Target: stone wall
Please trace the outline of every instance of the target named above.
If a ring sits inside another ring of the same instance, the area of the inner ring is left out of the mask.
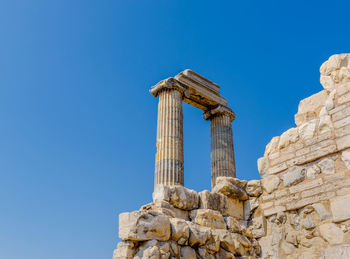
[[[295,116],[296,127],[288,130],[280,136],[273,138],[266,148],[264,156],[258,160],[258,169],[262,179],[258,180],[246,181],[228,177],[218,177],[214,188],[211,192],[205,191],[198,193],[180,186],[157,186],[153,195],[153,202],[134,212],[121,214],[119,218],[119,237],[124,240],[119,243],[114,253],[113,259],[128,258],[207,258],[211,259],[218,258],[284,258],[291,259],[304,258],[343,259],[350,258],[350,54],[333,55],[321,67],[321,84],[325,89],[300,102],[298,112]]]
[[[266,148],[264,156],[258,160],[258,168],[262,178],[263,193],[259,199],[259,207],[255,212],[254,217],[264,217],[266,221],[265,235],[259,239],[262,250],[262,258],[317,258],[350,258],[350,129],[350,55],[343,54],[333,56],[321,66],[321,81],[325,90],[301,101],[295,119],[296,127],[288,130],[278,137],[274,137]]]

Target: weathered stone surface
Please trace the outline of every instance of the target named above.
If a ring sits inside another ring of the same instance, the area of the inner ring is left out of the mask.
[[[339,244],[340,244],[343,242],[344,236],[343,231],[339,228],[333,223],[326,223],[321,225],[320,224],[319,230],[322,237],[328,242],[332,245]]]
[[[123,213],[119,215],[119,235],[122,240],[140,241],[154,239],[164,241],[169,240],[170,236],[170,222],[168,217],[157,212],[153,211],[137,211],[129,213]]]
[[[269,162],[267,157],[262,157],[257,160],[258,170],[259,172],[261,177],[263,177],[267,175],[269,166]]]
[[[348,150],[343,151],[341,157],[342,160],[347,168],[348,169],[350,169],[350,149],[346,149]]]
[[[273,137],[271,141],[270,141],[266,147],[264,155],[267,156],[271,153],[275,152],[276,151],[277,151],[279,143],[280,138],[278,135],[277,137]],[[259,171],[260,173],[260,170]]]
[[[251,217],[250,216],[259,205],[259,201],[257,197],[253,197],[248,200],[244,201],[244,219],[247,220]]]
[[[188,246],[185,246],[181,248],[181,255],[180,259],[188,259],[193,258],[193,259],[197,258],[196,255],[196,253],[194,249]]]
[[[215,258],[218,259],[234,259],[237,257],[233,256],[235,255],[223,249],[220,249],[218,253],[217,253]]]
[[[243,229],[245,228],[244,224],[240,221],[233,217],[226,217],[225,220],[227,227],[227,228],[230,232],[237,233],[242,233]]]
[[[159,243],[155,240],[150,240],[146,242],[145,242],[138,248],[138,252],[136,254],[133,258],[136,259],[161,259],[161,256],[158,244]]]
[[[326,159],[322,159],[318,164],[320,166],[321,170],[322,173],[327,174],[334,174],[335,172],[334,164],[334,160],[333,160],[329,158],[324,158]]]
[[[197,209],[199,200],[198,195],[195,191],[188,189],[178,185],[176,186],[171,186],[157,185],[155,190],[153,194],[153,198],[154,202],[158,202],[163,200],[168,202],[175,207],[180,209],[187,210]]]
[[[309,121],[303,124],[299,127],[298,126],[298,130],[300,138],[304,140],[312,138],[314,136],[316,129],[316,128],[318,121],[319,120],[316,119]]]
[[[224,213],[223,211],[223,216],[231,216],[235,217],[239,219],[243,219],[243,201],[236,199],[231,198],[227,198],[226,203],[226,209]]]
[[[226,177],[217,177],[216,182],[216,184],[213,190],[213,192],[220,193],[227,196],[231,198],[235,198],[241,200],[246,200],[248,199],[248,195],[243,187],[239,185],[235,179],[236,178]]]
[[[333,90],[334,89],[336,84],[344,83],[350,81],[350,79],[349,54],[338,54],[331,56],[327,61],[323,63],[320,69],[321,76],[320,81],[323,87],[329,92]]]
[[[252,224],[250,228],[253,236],[255,238],[260,238],[266,235],[267,228],[266,230],[267,225],[266,218],[263,216],[255,218],[252,220]]]
[[[308,179],[315,179],[321,172],[321,168],[316,164],[313,165],[307,169],[307,170],[306,174]]]
[[[316,203],[311,206],[314,208],[318,215],[320,219],[321,220],[325,220],[331,217],[331,215],[329,211],[320,203]]]
[[[218,211],[207,209],[197,209],[199,210],[195,210],[191,211],[190,216],[193,222],[199,225],[215,229],[226,229],[226,225],[223,217]]]
[[[262,193],[261,182],[260,180],[252,180],[247,182],[246,190],[249,196],[257,197]]]
[[[334,197],[336,198],[331,199],[330,203],[331,207],[331,211],[333,216],[333,221],[336,222],[340,222],[345,220],[350,219],[350,205],[349,207],[350,201],[350,195],[345,195],[347,196]]]
[[[348,244],[343,244],[345,245],[341,245],[332,247],[328,247],[323,254],[324,255],[320,258],[323,259],[346,259],[350,258],[350,245]]]
[[[308,230],[314,228],[316,226],[311,216],[312,215],[306,215],[301,221],[301,223],[304,228]]]
[[[299,166],[295,166],[288,170],[289,171],[282,176],[283,180],[283,183],[285,187],[290,187],[288,186],[294,185],[304,180],[306,175],[306,169],[303,167]]]
[[[289,144],[294,143],[297,141],[298,141],[299,137],[298,129],[296,128],[292,128],[288,130],[281,135],[278,147],[280,149],[287,147]]]
[[[226,230],[213,230],[212,233],[213,236],[217,236],[220,241],[220,244],[222,248],[234,254],[236,252],[237,240],[235,239],[236,237],[234,234]]]
[[[199,193],[198,192],[199,200],[199,209],[208,209],[220,211],[222,214],[226,209],[226,196],[223,195],[218,193],[212,193],[207,190],[206,190]]]
[[[181,245],[185,244],[189,238],[190,230],[188,225],[186,221],[180,219],[174,218],[170,218],[171,228],[171,239],[178,242]]]
[[[126,259],[133,258],[136,251],[135,250],[136,248],[134,243],[130,241],[123,241],[119,243],[118,242],[117,248],[114,252],[113,257],[113,259]]]
[[[209,238],[211,233],[209,228],[198,225],[191,222],[189,222],[188,225],[190,229],[189,245],[193,247],[193,246],[200,245],[198,246],[204,245]]]
[[[280,181],[278,176],[272,175],[263,179],[262,182],[263,189],[268,193],[271,193],[278,188]]]
[[[157,211],[161,213],[166,215],[171,218],[178,218],[186,220],[189,220],[189,215],[188,211],[183,210],[178,208],[176,208],[169,203],[169,202],[162,200],[163,201],[158,201],[151,205],[151,210]]]

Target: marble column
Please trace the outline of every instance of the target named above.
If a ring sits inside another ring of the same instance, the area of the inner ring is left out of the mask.
[[[235,114],[230,108],[220,105],[203,113],[204,120],[210,120],[211,124],[211,184],[212,188],[214,188],[217,177],[222,176],[232,177],[236,177],[235,161],[234,154],[233,142],[232,127],[231,123],[235,118]]]
[[[186,89],[182,86],[173,78],[169,78],[160,82],[150,90],[153,96],[159,96],[158,111],[157,139],[156,144],[157,150],[155,162],[155,187],[160,184],[165,185],[184,185],[184,164],[183,141],[183,110],[182,105],[184,94],[187,94]]]

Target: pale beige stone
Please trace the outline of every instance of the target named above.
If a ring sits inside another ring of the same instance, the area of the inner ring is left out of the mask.
[[[248,199],[248,195],[243,187],[239,185],[235,179],[236,178],[228,177],[217,177],[216,180],[216,184],[213,190],[213,192],[220,193],[227,196],[228,197],[232,198],[236,198],[240,200],[246,200]]]
[[[320,203],[316,203],[311,206],[314,208],[318,215],[320,219],[321,220],[325,220],[329,218],[331,218],[331,214],[330,213],[325,207],[325,206]]]
[[[350,219],[350,205],[349,207],[350,201],[350,195],[345,195],[347,196],[342,196],[334,198],[330,201],[332,216],[333,214],[333,221],[335,222],[339,222]]]
[[[260,180],[252,180],[247,182],[246,190],[249,196],[257,197],[262,193],[261,182]]]
[[[321,172],[321,168],[316,164],[312,165],[311,167],[307,168],[307,172],[306,173],[308,179],[315,179]]]
[[[266,235],[267,231],[267,222],[265,217],[263,216],[259,217],[253,218],[251,227],[251,231],[254,238],[260,238]]]
[[[236,240],[236,235],[226,230],[212,230],[212,234],[219,237],[221,247],[230,252],[234,254],[236,251],[237,244],[235,243],[239,242]]]
[[[154,239],[164,241],[169,240],[170,236],[170,222],[168,217],[157,212],[153,211],[137,211],[129,213],[123,213],[119,215],[119,237],[124,240],[139,241]]]
[[[171,228],[171,239],[178,242],[181,245],[185,244],[189,238],[190,230],[188,225],[186,221],[184,220],[179,219],[175,218],[170,218]]]
[[[274,175],[272,175],[263,179],[261,183],[262,183],[263,188],[267,193],[271,193],[278,188],[280,181],[279,177]]]
[[[197,258],[196,255],[196,253],[194,249],[188,246],[183,246],[181,249],[181,255],[180,259],[193,259]]]
[[[348,244],[338,245],[340,246],[327,247],[327,248],[320,259],[349,259],[350,257],[350,245]]]
[[[304,180],[306,175],[306,169],[303,167],[299,166],[295,166],[288,170],[289,171],[282,176],[284,186],[287,187],[293,185],[294,185]]]
[[[326,223],[321,225],[320,224],[319,229],[320,233],[323,238],[332,245],[340,244],[343,242],[344,236],[343,231],[333,223]]]
[[[193,222],[199,225],[207,227],[214,229],[226,229],[226,225],[223,217],[218,211],[207,209],[198,209],[196,210],[192,210],[190,214],[190,216]]]
[[[298,126],[298,130],[300,138],[304,140],[309,139],[313,137],[315,133],[317,124],[318,124],[318,120],[316,119],[309,121],[303,124],[299,127]]]
[[[134,243],[130,241],[123,241],[119,243],[118,242],[117,248],[114,252],[113,257],[113,259],[126,259],[133,258],[136,251],[135,243]]]
[[[188,222],[188,225],[190,229],[189,245],[193,247],[193,246],[200,245],[198,246],[204,245],[209,238],[211,234],[210,228],[209,228],[195,224],[191,222]]]
[[[280,137],[280,139],[278,147],[280,149],[287,147],[289,144],[294,143],[299,140],[299,136],[298,129],[296,128],[292,128],[284,132]]]
[[[341,158],[347,168],[350,170],[350,149],[346,149],[348,150],[344,150],[341,155]]]
[[[138,252],[136,254],[133,258],[134,259],[161,259],[161,256],[157,240],[150,240],[146,242],[145,242],[138,248]]]
[[[264,155],[267,156],[271,153],[276,152],[278,148],[279,142],[280,137],[278,135],[277,137],[273,137],[266,147]]]

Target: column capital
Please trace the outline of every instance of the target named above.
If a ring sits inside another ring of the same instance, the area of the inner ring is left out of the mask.
[[[219,105],[214,108],[208,110],[203,113],[203,118],[206,120],[210,120],[213,116],[224,115],[228,116],[232,122],[234,120],[236,115],[235,114],[231,109],[226,106],[220,105]]]
[[[184,86],[175,79],[172,77],[170,77],[166,79],[161,81],[154,86],[149,90],[151,94],[155,97],[157,97],[161,91],[168,89],[170,90],[171,89],[177,90],[183,95],[188,96],[189,94],[189,93],[186,87]]]

